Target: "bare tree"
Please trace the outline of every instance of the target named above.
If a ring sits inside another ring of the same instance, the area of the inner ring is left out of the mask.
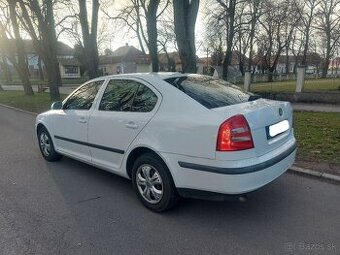
[[[259,24],[259,19],[262,14],[261,8],[262,0],[249,0],[249,6],[251,19],[250,24],[249,38],[250,36],[249,45],[249,55],[248,70],[251,70],[252,66],[253,57],[254,53],[254,48],[255,34],[257,28],[258,22]]]
[[[24,89],[24,94],[30,96],[34,95],[29,76],[28,64],[26,60],[26,56],[24,44],[20,34],[19,25],[17,20],[16,11],[16,6],[17,2],[15,0],[9,1],[11,0],[6,0],[7,6],[3,6],[3,10],[8,7],[9,17],[9,26],[6,30],[6,25],[0,22],[0,36],[4,44],[6,57],[8,58],[16,70],[22,82]],[[13,49],[13,42],[15,46]],[[10,39],[8,35],[11,35]]]
[[[300,18],[299,14],[297,11],[297,7],[294,1],[288,0],[279,1],[274,3],[274,2],[267,0],[264,6],[264,13],[261,17],[260,22],[263,29],[259,39],[259,47],[264,51],[263,60],[268,69],[268,80],[269,82],[273,80],[273,74],[276,69],[277,64],[283,50],[290,44],[294,30],[295,30]]]
[[[99,72],[98,68],[99,62],[98,54],[97,37],[98,22],[99,2],[98,0],[92,0],[92,9],[91,22],[91,26],[89,26],[86,1],[84,0],[79,0],[79,18],[82,31],[82,38],[84,50],[86,58],[86,63],[89,77],[91,79],[99,76]]]
[[[144,30],[145,23],[143,17],[140,3],[138,2],[141,0],[129,0],[123,8],[119,9],[117,15],[111,14],[108,10],[107,6],[103,6],[102,10],[108,18],[115,21],[117,27],[121,30],[124,27],[128,27],[127,31],[128,33],[132,31],[137,37],[141,51],[146,54],[145,48],[147,43],[147,38],[146,34]]]
[[[324,79],[327,75],[328,70],[331,58],[333,57],[337,47],[339,46],[340,40],[340,16],[339,12],[340,4],[340,0],[320,0],[319,9],[316,16],[316,25],[315,27],[318,31],[321,38],[322,43],[322,47],[324,50],[324,61],[322,67],[322,76]]]
[[[159,70],[158,52],[157,45],[157,35],[158,37],[157,28],[157,11],[160,1],[161,0],[149,0],[148,5],[147,5],[145,0],[141,0],[142,7],[145,13],[147,30],[148,39],[148,43],[147,43],[152,64],[152,71],[154,72],[158,72]]]
[[[46,69],[50,91],[50,98],[55,101],[60,100],[59,88],[58,87],[62,85],[58,61],[57,58],[57,41],[53,8],[55,1],[51,0],[47,0],[42,3],[37,0],[17,0],[20,5],[20,14],[17,16],[20,18],[21,24],[33,40],[35,49],[43,61]]]
[[[133,31],[136,35],[139,42],[140,47],[143,53],[146,53],[145,48],[146,46],[151,57],[152,67],[152,72],[159,72],[158,47],[158,30],[157,25],[160,19],[160,17],[169,6],[170,0],[129,0],[123,8],[119,10],[118,15],[114,16],[109,14],[107,11],[103,10],[107,15],[110,19],[123,21],[122,25],[127,25],[129,29]]]
[[[235,19],[236,13],[236,8],[239,2],[239,0],[216,0],[220,5],[222,8],[221,21],[224,21],[225,25],[226,35],[226,50],[223,63],[223,79],[226,80],[228,79],[228,69],[231,64],[232,58],[232,53],[234,44],[236,17]]]
[[[173,0],[174,16],[175,31],[178,48],[182,66],[182,72],[196,73],[196,58],[195,35],[195,25],[198,11],[199,7],[199,0]]]
[[[320,2],[320,0],[302,0],[302,8],[297,9],[300,11],[302,27],[301,32],[302,32],[304,36],[303,41],[304,42],[303,55],[301,62],[302,65],[307,65],[307,54],[309,50],[309,47],[310,37],[312,34],[312,26],[313,22],[315,19],[315,13]]]

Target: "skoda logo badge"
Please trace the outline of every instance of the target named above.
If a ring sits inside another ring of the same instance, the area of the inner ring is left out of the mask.
[[[283,114],[283,109],[281,108],[279,108],[279,115],[282,116]]]

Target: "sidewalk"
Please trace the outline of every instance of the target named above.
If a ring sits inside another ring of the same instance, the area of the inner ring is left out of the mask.
[[[340,114],[340,105],[322,104],[316,104],[318,103],[313,104],[299,103],[292,103],[293,109],[296,111],[302,111],[321,112],[339,112]]]
[[[71,85],[59,87],[59,92],[62,94],[69,94],[80,85]],[[11,91],[23,91],[23,86],[21,85],[2,85],[2,87],[4,90]],[[38,86],[36,85],[32,85],[33,91],[36,92],[38,91]],[[47,89],[46,92],[49,92],[49,89]]]

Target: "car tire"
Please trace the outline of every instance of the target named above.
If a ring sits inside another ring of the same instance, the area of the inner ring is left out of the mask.
[[[56,152],[54,146],[53,142],[49,133],[45,127],[43,127],[38,130],[38,140],[39,146],[41,153],[45,160],[52,162],[60,160],[63,157],[58,153]]]
[[[178,194],[171,175],[169,170],[163,161],[156,155],[152,153],[146,153],[139,157],[135,162],[133,166],[132,173],[132,179],[133,187],[138,197],[144,205],[149,209],[156,212],[162,212],[168,210],[176,205],[179,199]]]

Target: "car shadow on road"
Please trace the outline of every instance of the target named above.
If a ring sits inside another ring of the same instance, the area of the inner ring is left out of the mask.
[[[64,194],[65,200],[71,205],[75,205],[96,200],[104,200],[109,203],[120,204],[121,207],[133,208],[139,210],[147,210],[139,202],[134,193],[130,180],[111,173],[69,158],[64,157],[61,162],[51,163],[47,163],[48,168],[58,186],[60,191]],[[176,217],[176,215],[185,215],[189,214],[193,215],[197,213],[202,217],[208,217],[220,215],[224,217],[227,215],[242,215],[259,214],[263,215],[264,211],[268,210],[272,212],[279,210],[285,197],[284,192],[282,192],[282,181],[280,179],[251,194],[246,202],[234,201],[211,201],[192,199],[182,199],[177,207],[165,213],[161,214],[165,217]]]

